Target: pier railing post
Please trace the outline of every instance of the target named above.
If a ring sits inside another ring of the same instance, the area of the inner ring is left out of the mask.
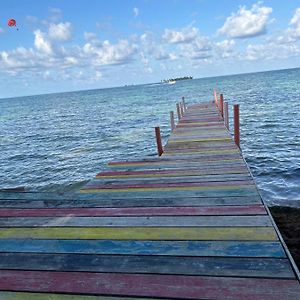
[[[182,117],[184,115],[184,111],[183,104],[182,102],[179,103],[180,107],[180,113]]]
[[[160,127],[155,127],[156,140],[157,146],[158,156],[161,156],[163,152],[163,149],[161,140]]]
[[[234,106],[234,140],[237,146],[240,148],[240,130],[239,113],[239,105],[237,104],[235,105]]]
[[[181,118],[180,111],[179,103],[176,104],[177,112],[178,122],[179,122]]]
[[[172,132],[175,128],[175,127],[174,112],[172,111],[170,111],[170,120],[171,130]]]
[[[220,107],[219,107],[222,118],[224,119],[224,110],[223,105],[224,107],[224,101],[223,94],[220,94]]]
[[[182,101],[184,109],[185,113],[187,109],[185,101],[185,97],[182,97]]]
[[[216,89],[214,89],[214,101],[216,106],[218,107],[218,101]]]
[[[224,102],[224,123],[227,129],[228,131],[229,129],[229,121],[228,106],[228,102]]]

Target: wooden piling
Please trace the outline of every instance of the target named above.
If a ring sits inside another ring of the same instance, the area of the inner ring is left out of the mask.
[[[182,101],[184,109],[184,113],[187,109],[185,101],[185,97],[182,97]]]
[[[229,121],[228,106],[228,102],[224,102],[224,123],[227,129],[229,130]]]
[[[218,107],[218,102],[217,93],[215,89],[214,90],[214,101],[216,106]]]
[[[175,127],[174,112],[172,111],[170,111],[170,120],[171,130],[172,132],[175,128]]]
[[[177,112],[178,122],[180,121],[181,117],[179,103],[176,103]]]
[[[234,106],[234,140],[237,146],[240,148],[240,132],[239,115],[239,105],[237,104],[235,105]]]
[[[223,94],[220,94],[220,107],[219,107],[222,118],[224,119],[224,101]]]
[[[161,140],[160,127],[155,127],[156,140],[157,146],[158,156],[161,156],[163,152],[162,142]]]
[[[179,103],[180,107],[180,113],[182,117],[184,114],[184,110],[183,103],[181,102]]]

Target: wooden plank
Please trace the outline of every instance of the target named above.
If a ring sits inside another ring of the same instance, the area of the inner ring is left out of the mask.
[[[6,239],[1,241],[0,246],[0,252],[45,253],[62,253],[105,254],[151,255],[184,256],[205,256],[209,257],[213,256],[234,257],[264,257],[285,258],[286,255],[280,243],[267,241],[250,242],[230,241],[141,241],[135,240],[131,241],[105,240],[43,240],[21,239]]]
[[[117,227],[59,227],[55,227],[33,228],[28,227],[26,228],[2,228],[0,232],[0,239],[16,239],[20,238],[45,239],[100,239],[123,240],[217,240],[256,241],[262,240],[269,241],[277,241],[277,236],[273,227],[211,227],[207,228],[203,227]]]
[[[189,198],[185,196],[183,197],[170,197],[170,195],[164,198],[114,198],[110,199],[105,197],[103,198],[96,194],[87,194],[81,194],[86,198],[79,200],[61,200],[59,199],[47,200],[29,199],[31,200],[21,199],[16,199],[0,200],[0,208],[27,208],[25,209],[33,208],[85,208],[94,207],[103,208],[107,207],[111,208],[122,207],[167,207],[172,206],[177,207],[194,206],[192,207],[234,205],[232,206],[254,205],[261,204],[261,200],[259,196],[231,197],[208,197],[210,198],[202,197],[193,197]]]
[[[89,198],[93,194],[97,194],[101,193],[101,197],[112,198],[138,198],[142,199],[147,198],[156,198],[177,197],[217,197],[252,196],[258,196],[258,193],[255,187],[249,186],[242,186],[238,187],[235,186],[231,187],[187,187],[157,188],[121,189],[81,189],[80,193],[89,193]]]
[[[239,173],[241,174],[228,174],[212,175],[190,176],[183,176],[173,177],[175,176],[148,177],[128,178],[124,177],[118,178],[97,178],[93,179],[93,183],[109,185],[114,186],[112,185],[121,184],[124,182],[128,183],[141,184],[148,182],[152,184],[159,183],[163,182],[164,184],[171,183],[185,183],[210,182],[243,181],[247,181],[252,180],[249,174]]]
[[[243,278],[200,276],[166,275],[135,274],[98,273],[66,272],[24,271],[4,270],[0,272],[0,289],[5,290],[34,291],[39,292],[74,293],[98,295],[116,295],[147,297],[166,297],[182,299],[253,299],[257,300],[264,299],[280,300],[285,299],[297,299],[300,292],[299,284],[296,280],[284,279]]]
[[[230,174],[249,174],[248,170],[244,167],[230,167],[226,168],[210,168],[205,170],[195,169],[187,169],[189,170],[184,169],[154,170],[148,170],[126,171],[105,171],[97,174],[96,178],[120,178],[125,177],[123,178],[140,177],[155,177],[160,176],[166,177],[197,176],[219,175]]]
[[[60,217],[20,217],[16,218],[8,217],[0,217],[0,227],[74,227],[100,227],[104,226],[109,227],[174,227],[178,226],[185,227],[220,227],[218,226],[235,227],[272,226],[269,216],[264,216],[258,215],[260,216],[174,216],[141,216],[111,217],[74,217],[70,216]]]
[[[124,255],[100,255],[70,254],[20,253],[0,253],[0,270],[11,270],[62,271],[99,272],[122,273],[156,274],[190,275],[244,277],[283,278],[296,278],[289,263],[288,259],[272,258],[245,258],[201,257],[184,257],[162,256],[146,256]]]
[[[174,207],[151,207],[109,208],[56,208],[32,209],[28,208],[24,209],[15,209],[17,208],[10,209],[0,208],[0,217],[36,217],[40,216],[49,217],[80,216],[84,217],[99,216],[169,216],[179,216],[224,215],[260,215],[267,214],[263,205],[249,205],[247,206],[230,206],[208,207],[190,207],[186,206]]]
[[[3,300],[150,300],[155,298],[141,298],[133,297],[135,298],[125,297],[118,297],[102,296],[80,295],[71,294],[67,295],[67,294],[50,293],[46,293],[24,292],[1,292],[0,290],[0,299]],[[160,298],[156,298],[154,299],[158,299]]]
[[[133,181],[130,182],[124,181],[123,182],[119,181],[119,183],[114,185],[108,185],[99,183],[99,181],[95,180],[86,185],[87,188],[108,189],[133,189],[131,190],[142,188],[142,189],[149,188],[190,188],[188,187],[197,188],[208,188],[212,187],[216,188],[237,187],[248,187],[254,186],[254,182],[249,179],[242,181],[225,181],[191,182],[166,182],[157,183],[147,182],[139,184]]]
[[[7,239],[1,240],[0,247],[0,252],[43,253],[59,253],[106,254],[150,255],[173,256],[184,256],[229,257],[262,257],[285,258],[287,257],[280,243],[279,242],[261,241],[257,242],[225,241],[144,241],[130,240],[126,241],[110,240],[47,240],[22,239]]]

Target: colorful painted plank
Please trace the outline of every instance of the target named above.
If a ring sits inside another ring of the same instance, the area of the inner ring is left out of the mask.
[[[41,228],[28,227],[24,228],[2,228],[0,232],[0,239],[16,239],[20,238],[37,239],[98,239],[125,240],[209,240],[207,241],[218,240],[253,241],[274,241],[278,240],[275,230],[271,227],[211,227],[207,228],[203,227],[117,227],[71,227],[47,227]]]
[[[80,272],[60,272],[24,271],[4,270],[0,272],[0,290],[21,291],[28,291],[58,293],[73,293],[97,295],[116,295],[146,297],[158,297],[184,299],[251,299],[259,300],[264,299],[280,300],[287,299],[297,299],[300,292],[300,286],[297,280],[283,279],[244,278],[199,276],[167,275],[137,274],[97,273],[88,272],[84,273]]]
[[[151,207],[111,208],[55,208],[33,209],[29,208],[25,209],[0,209],[0,217],[36,217],[41,216],[48,217],[83,216],[81,217],[104,216],[181,216],[222,215],[260,215],[267,214],[266,210],[263,205],[253,205],[249,206],[235,206],[203,207],[183,207],[185,206],[178,207]]]
[[[280,243],[269,241],[245,241],[247,242],[239,241],[143,241],[131,240],[127,241],[109,240],[45,240],[23,239],[7,239],[1,240],[0,247],[0,252],[13,253],[13,252],[32,253],[55,253],[100,254],[117,254],[140,255],[183,256],[228,257],[262,257],[285,258],[286,255]]]
[[[0,217],[0,227],[62,227],[130,227],[159,227],[157,226],[166,227],[174,227],[178,226],[185,227],[218,227],[222,226],[227,227],[237,227],[272,226],[269,216],[264,216],[258,215],[260,216],[173,216],[142,216],[110,217],[74,217],[70,216],[60,217],[20,217],[14,218]]]
[[[85,196],[84,199],[78,200],[62,200],[58,199],[54,200],[45,200],[31,199],[27,200],[23,199],[17,199],[0,200],[0,208],[23,208],[27,209],[34,208],[87,208],[91,207],[100,208],[113,208],[120,207],[124,208],[129,207],[167,207],[171,206],[176,207],[180,207],[191,206],[195,207],[210,206],[224,206],[222,205],[233,206],[254,205],[261,204],[261,200],[258,195],[254,196],[220,197],[208,197],[210,198],[202,197],[181,197],[175,196],[173,197],[169,195],[164,198],[127,198],[117,198],[113,199],[99,197],[98,194],[93,194],[87,193],[80,196]]]
[[[274,258],[246,258],[200,257],[156,256],[116,255],[104,255],[66,254],[26,253],[0,253],[0,270],[14,270],[51,271],[69,271],[92,272],[128,273],[151,274],[159,274],[217,276],[246,277],[285,278],[294,278],[294,274],[288,259]]]

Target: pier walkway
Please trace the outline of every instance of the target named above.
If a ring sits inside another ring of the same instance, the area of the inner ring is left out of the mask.
[[[35,300],[39,299],[64,300],[86,300],[182,299],[300,299],[300,288],[297,270],[268,211],[261,198],[241,153],[225,127],[223,120],[214,104],[210,102],[190,105],[168,140],[161,157],[127,161],[114,161],[109,163],[109,170],[100,173],[75,196],[54,195],[43,193],[0,193],[0,300]]]

